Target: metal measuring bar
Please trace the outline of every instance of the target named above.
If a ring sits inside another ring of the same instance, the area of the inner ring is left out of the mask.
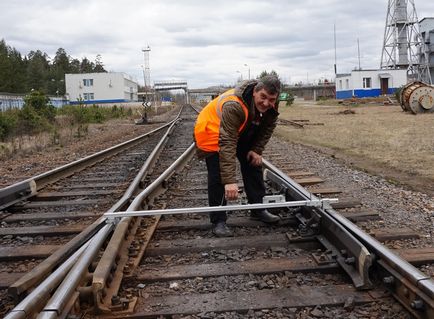
[[[156,210],[126,211],[113,212],[105,213],[104,216],[110,219],[116,218],[127,217],[162,215],[178,214],[197,213],[205,213],[221,211],[227,211],[248,210],[272,208],[297,207],[312,207],[329,208],[331,203],[338,203],[338,198],[330,198],[294,201],[282,201],[282,197],[278,196],[265,196],[263,200],[265,203],[238,205],[216,206],[197,207],[187,208],[161,209]]]

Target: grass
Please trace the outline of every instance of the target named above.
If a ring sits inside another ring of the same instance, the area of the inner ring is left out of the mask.
[[[394,169],[409,173],[416,173],[422,176],[434,179],[434,124],[434,113],[429,113],[414,115],[403,112],[399,105],[385,106],[376,104],[365,104],[357,106],[339,106],[332,102],[328,104],[324,101],[319,105],[313,102],[308,102],[297,100],[292,107],[280,107],[281,118],[290,120],[301,119],[308,120],[312,123],[321,123],[325,125],[307,125],[302,129],[291,126],[278,126],[276,133],[289,141],[332,149],[342,154],[369,160]],[[341,112],[350,109],[356,114],[342,114]]]

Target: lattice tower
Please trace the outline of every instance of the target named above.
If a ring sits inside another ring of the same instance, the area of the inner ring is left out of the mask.
[[[418,80],[431,83],[429,71],[429,66],[422,57],[425,51],[424,47],[425,45],[420,34],[417,14],[414,2],[414,0],[389,0],[388,4],[381,61],[380,69],[407,69],[408,81]]]

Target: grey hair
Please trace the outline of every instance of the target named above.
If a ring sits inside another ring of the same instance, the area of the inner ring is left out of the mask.
[[[282,85],[280,81],[277,76],[273,75],[267,75],[257,80],[259,81],[258,82],[254,88],[255,92],[257,92],[262,89],[264,89],[270,94],[280,94]]]

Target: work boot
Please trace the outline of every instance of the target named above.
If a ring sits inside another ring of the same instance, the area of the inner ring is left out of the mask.
[[[233,233],[228,227],[224,221],[223,221],[213,224],[213,227],[212,232],[218,237],[232,237],[233,235]]]
[[[270,213],[268,210],[264,209],[265,210],[256,211],[252,211],[251,214],[251,218],[255,220],[259,220],[265,223],[277,223],[280,219],[280,217]]]

